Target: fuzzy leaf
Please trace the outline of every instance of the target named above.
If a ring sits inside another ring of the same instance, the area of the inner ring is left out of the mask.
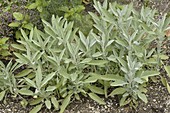
[[[17,56],[19,61],[18,62],[27,64],[29,61],[29,59],[28,59],[24,56],[18,53],[14,52],[14,56],[15,54],[16,58]]]
[[[88,88],[94,93],[100,94],[104,94],[104,90],[100,88],[93,85],[89,85]]]
[[[55,97],[53,95],[51,98],[51,101],[55,108],[56,109],[58,110],[59,108],[59,103]]]
[[[70,102],[71,96],[72,95],[69,95],[63,100],[60,111],[59,113],[63,113],[66,108]]]
[[[146,103],[148,102],[147,99],[146,95],[142,93],[139,91],[138,90],[138,94],[137,92],[139,98]]]
[[[120,76],[115,74],[109,74],[105,75],[101,75],[100,78],[102,80],[108,81],[111,80],[123,80],[123,77]]]
[[[0,92],[0,101],[2,101],[6,93],[5,89],[4,91]]]
[[[12,44],[12,48],[13,46],[14,48],[22,51],[26,51],[26,49],[24,48],[25,47],[19,44]]]
[[[51,109],[51,104],[50,100],[46,100],[45,103],[46,107],[49,109]]]
[[[128,84],[128,83],[122,80],[116,80],[116,81],[111,83],[111,86],[124,86],[122,85]]]
[[[33,69],[26,69],[22,71],[16,75],[14,76],[17,77],[22,77],[26,76],[33,71],[31,70]]]
[[[106,60],[93,60],[88,63],[86,64],[93,65],[99,65],[97,66],[103,65],[109,62]]]
[[[83,82],[86,83],[92,83],[96,82],[98,78],[94,77],[96,76],[91,76],[93,77],[90,77]]]
[[[162,84],[166,87],[169,93],[170,93],[170,87],[168,83],[167,79],[161,76],[161,80]]]
[[[66,69],[65,68],[61,68],[59,71],[59,74],[65,78],[69,79],[69,74],[68,74]]]
[[[56,88],[56,86],[48,86],[46,90],[47,91],[54,91]]]
[[[21,95],[25,95],[30,96],[28,95],[32,96],[33,94],[34,93],[30,90],[23,88],[18,91]]]
[[[106,104],[100,97],[93,93],[88,93],[88,94],[90,97],[91,98],[100,104],[104,104],[102,105]]]
[[[126,98],[128,97],[122,97],[119,103],[120,103],[120,106],[123,106],[128,104],[128,102],[129,104],[131,100],[129,99]]]
[[[50,80],[55,76],[55,72],[54,72],[50,73],[50,74],[46,76],[46,78],[42,81],[41,86],[42,87],[46,84],[47,84],[49,80]]]
[[[34,82],[35,81],[30,80],[29,78],[25,78],[25,79],[29,85],[35,88],[36,88],[36,86]]]
[[[29,113],[37,113],[41,110],[42,106],[42,104],[38,105],[32,109]]]
[[[157,71],[145,71],[141,74],[141,78],[146,79],[144,80],[148,81],[148,77],[155,76],[161,74]]]
[[[121,88],[117,88],[112,91],[109,95],[110,96],[117,95],[121,94],[121,95],[125,93],[126,91],[126,89],[124,88],[119,87]]]
[[[86,58],[79,63],[88,63],[93,59],[90,58]]]
[[[35,78],[37,87],[38,87],[39,90],[40,88],[40,87],[42,80],[42,75],[43,77],[41,67],[39,64],[37,71],[36,72],[36,77]]]
[[[170,66],[164,66],[164,68],[166,71],[169,77],[170,77]]]
[[[98,57],[102,55],[102,53],[101,52],[97,52],[93,54],[92,57]]]
[[[28,103],[30,103],[30,105],[36,105],[42,102],[43,98],[41,97],[39,97],[35,99]]]

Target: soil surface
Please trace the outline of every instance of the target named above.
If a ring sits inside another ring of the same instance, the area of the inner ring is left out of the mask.
[[[116,97],[106,98],[108,99],[103,98],[104,101],[105,99],[106,105],[100,105],[91,99],[87,97],[82,97],[80,101],[73,101],[67,108],[64,113],[170,113],[170,95],[166,89],[162,84],[159,79],[161,78],[159,77],[157,78],[158,82],[152,82],[148,83],[148,90],[147,94],[148,102],[146,105],[143,101],[139,101],[139,106],[135,109],[133,109],[129,106],[119,107],[118,100],[119,99],[115,96]],[[0,113],[28,113],[32,108],[33,107],[29,106],[25,108],[22,107],[20,103],[21,98],[14,98],[10,96],[7,96],[5,104],[2,101],[0,104]],[[168,0],[149,0],[149,2],[147,2],[147,5],[154,9],[155,8],[159,10],[160,13],[160,17],[163,13],[167,12],[170,13],[170,1]],[[142,5],[146,3],[140,1],[148,1],[148,0],[134,0],[134,5],[137,9],[141,7]],[[170,45],[170,41],[167,41],[165,46],[166,54],[170,57]],[[42,109],[40,113],[57,113],[57,111],[51,111],[46,109]],[[161,71],[161,75],[167,77],[166,73],[162,68]],[[165,61],[165,65],[170,65],[170,58]],[[122,2],[127,3],[131,2],[130,1],[130,0],[122,0]],[[90,10],[91,9],[91,5],[89,5]],[[170,79],[168,79],[168,80],[170,84]],[[114,0],[109,0],[112,1],[116,1]]]

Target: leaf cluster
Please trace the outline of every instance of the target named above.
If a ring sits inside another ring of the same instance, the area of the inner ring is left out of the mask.
[[[164,15],[163,18],[157,21],[155,18],[156,11],[143,7],[139,13],[133,8],[133,4],[123,6],[116,3],[108,3],[107,0],[102,4],[100,2],[94,1],[94,7],[99,14],[89,12],[94,22],[94,28],[86,35],[80,30],[74,27],[74,23],[68,21],[65,18],[53,15],[50,23],[42,19],[44,26],[44,31],[40,30],[36,27],[32,28],[28,34],[25,30],[21,29],[22,37],[18,40],[18,44],[11,45],[20,52],[13,52],[16,57],[16,65],[9,61],[8,67],[1,63],[1,75],[2,80],[6,79],[9,81],[2,84],[4,87],[0,94],[1,101],[5,95],[5,91],[13,91],[17,96],[21,96],[24,99],[20,102],[25,107],[27,104],[35,106],[30,112],[32,113],[36,113],[44,106],[50,109],[54,108],[62,113],[70,102],[75,99],[80,100],[80,95],[88,96],[100,104],[106,104],[100,96],[104,94],[105,98],[116,95],[120,95],[120,106],[129,104],[135,107],[137,104],[137,100],[140,99],[146,103],[147,103],[146,88],[149,78],[160,74],[156,67],[161,59],[166,57],[161,49],[161,43],[164,39],[165,31],[169,29],[170,19]],[[17,68],[24,65],[25,69],[18,73],[13,73]],[[149,46],[154,40],[157,44],[156,49]],[[32,100],[27,100],[24,96],[32,97]],[[111,92],[107,89],[112,88]],[[10,85],[4,84],[9,83]]]

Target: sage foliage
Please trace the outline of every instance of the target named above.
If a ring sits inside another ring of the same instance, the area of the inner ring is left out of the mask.
[[[100,2],[94,1],[94,7],[99,14],[89,12],[94,22],[94,29],[92,29],[86,37],[80,30],[73,28],[73,22],[69,22],[64,18],[53,15],[50,23],[42,19],[44,26],[44,31],[39,31],[36,27],[31,29],[29,36],[25,31],[21,29],[21,33],[22,35],[21,40],[18,40],[18,44],[13,44],[12,46],[20,51],[14,53],[16,57],[16,61],[18,65],[25,66],[24,70],[16,74],[12,74],[13,78],[9,80],[17,79],[16,90],[18,95],[23,97],[22,105],[26,106],[27,104],[36,106],[29,113],[35,113],[45,106],[49,109],[59,110],[62,113],[71,101],[75,99],[80,100],[80,95],[88,96],[100,104],[106,104],[100,96],[103,95],[107,98],[116,95],[120,95],[120,106],[128,104],[135,106],[137,105],[137,100],[140,99],[146,103],[147,103],[146,91],[147,92],[146,87],[150,77],[155,76],[160,74],[157,68],[155,67],[161,58],[162,52],[159,47],[155,48],[150,47],[151,42],[155,41],[155,40],[159,42],[164,37],[164,31],[168,29],[168,24],[170,23],[170,19],[165,16],[159,22],[155,19],[156,11],[143,7],[139,13],[133,8],[133,4],[121,6],[116,3],[108,3],[105,1],[102,5]],[[32,97],[31,101],[24,97],[26,96]],[[1,70],[5,69],[2,63]],[[4,94],[3,89],[0,95]],[[111,91],[107,89],[113,89]]]

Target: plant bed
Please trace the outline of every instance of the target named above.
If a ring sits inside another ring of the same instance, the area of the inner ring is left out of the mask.
[[[170,19],[166,14],[160,16],[162,17],[155,19],[155,17],[159,16],[157,12],[146,7],[142,7],[139,12],[133,8],[133,4],[125,5],[120,5],[116,3],[108,3],[105,0],[102,4],[99,2],[94,0],[94,7],[97,13],[89,12],[94,22],[93,27],[88,34],[84,34],[81,30],[75,28],[73,22],[69,21],[65,18],[52,15],[51,22],[48,22],[42,19],[44,30],[40,30],[35,27],[31,27],[30,32],[20,29],[21,36],[17,43],[13,44],[15,59],[10,61],[6,64],[0,62],[1,87],[0,100],[8,105],[5,109],[3,104],[1,104],[5,112],[28,112],[32,113],[43,112],[57,112],[61,113],[66,112],[84,112],[102,112],[106,113],[113,112],[121,113],[138,112],[169,112],[169,100],[168,93],[170,93],[169,78],[170,73],[168,49],[169,47],[168,42],[169,34],[167,34],[169,29]],[[17,15],[23,17],[19,13],[14,13],[14,17]],[[35,4],[38,9],[37,2],[30,5],[30,7]],[[21,106],[22,104],[23,109],[14,109]],[[8,106],[12,106],[17,103],[15,107],[11,108]],[[17,16],[16,20],[21,20]]]

